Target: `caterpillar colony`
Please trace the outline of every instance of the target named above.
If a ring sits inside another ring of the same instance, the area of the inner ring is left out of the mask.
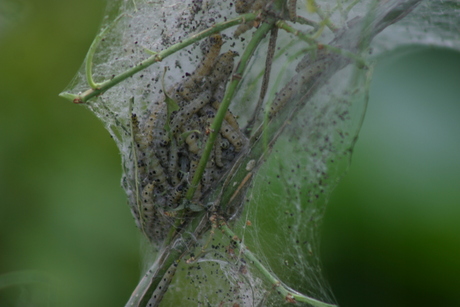
[[[138,163],[137,167],[141,193],[140,208],[131,207],[139,226],[151,241],[158,243],[164,239],[175,220],[175,213],[179,209],[193,177],[209,134],[210,126],[223,97],[228,79],[233,69],[236,52],[230,51],[220,54],[223,39],[219,33],[209,37],[204,48],[206,52],[202,62],[186,80],[173,86],[165,92],[167,99],[172,100],[175,110],[171,112],[171,108],[165,101],[153,102],[162,106],[141,120],[135,113],[131,115]],[[236,156],[247,143],[247,139],[241,131],[235,118],[230,111],[227,111],[217,142],[206,167],[200,183],[191,201],[198,202],[200,198],[232,163]]]

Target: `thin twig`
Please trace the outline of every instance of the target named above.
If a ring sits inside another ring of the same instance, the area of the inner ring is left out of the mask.
[[[196,34],[151,56],[133,67],[118,75],[97,85],[97,88],[92,88],[79,95],[76,95],[65,92],[60,94],[61,97],[68,99],[76,103],[83,103],[94,97],[102,94],[109,89],[128,78],[157,62],[161,61],[165,58],[198,41],[206,37],[246,21],[250,21],[256,19],[256,14],[248,13],[228,21],[216,24],[210,28]]]
[[[86,68],[85,67],[86,78],[89,85],[91,89],[95,90],[101,86],[101,84],[96,83],[93,78],[92,71],[93,61],[93,57],[98,46],[101,41],[108,32],[108,31],[112,29],[124,15],[125,14],[120,14],[115,20],[99,33],[93,41],[87,53],[85,60]]]
[[[191,200],[200,181],[208,160],[212,151],[217,136],[220,132],[220,128],[231,101],[248,63],[253,53],[261,41],[273,26],[273,23],[263,23],[254,34],[252,39],[245,50],[238,65],[230,83],[226,90],[225,95],[216,114],[210,129],[211,131],[204,150],[193,178],[190,187],[187,192],[186,198]]]

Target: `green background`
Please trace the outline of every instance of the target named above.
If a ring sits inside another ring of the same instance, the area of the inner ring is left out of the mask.
[[[120,182],[121,173],[120,158],[114,143],[99,121],[85,109],[57,97],[77,71],[96,32],[104,9],[104,1],[74,0],[0,0],[0,273],[35,270],[26,276],[40,275],[47,283],[0,290],[0,306],[27,306],[34,302],[55,302],[57,306],[123,306],[136,284],[141,264],[139,236],[132,220]],[[341,306],[460,306],[458,287],[460,283],[460,170],[460,55],[449,51],[425,48],[407,54],[395,52],[376,67],[367,116],[357,145],[350,170],[333,195],[323,224],[322,253],[326,275]]]

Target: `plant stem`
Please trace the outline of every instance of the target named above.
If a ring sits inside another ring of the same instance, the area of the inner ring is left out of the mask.
[[[92,81],[92,77],[87,81],[90,82],[90,86],[96,86],[96,88],[92,88],[79,95],[75,95],[65,92],[60,94],[61,97],[71,100],[75,103],[83,103],[94,97],[102,94],[109,89],[140,71],[157,62],[159,62],[165,58],[194,43],[206,37],[219,32],[228,28],[239,24],[245,21],[250,21],[256,19],[256,14],[248,13],[222,23],[217,24],[184,40],[183,41],[152,55],[148,58],[130,69],[110,79],[99,84],[97,84]],[[85,68],[91,67],[92,63],[87,63]],[[90,49],[90,53],[94,53],[94,49]],[[98,42],[93,43],[96,48]],[[88,59],[92,60],[92,55],[90,55]],[[100,40],[98,37],[96,40]]]
[[[243,165],[250,159],[256,159],[259,166],[263,157],[268,154],[272,144],[280,134],[290,119],[294,118],[296,111],[305,105],[314,92],[326,82],[334,73],[350,63],[352,58],[342,51],[361,53],[369,40],[385,27],[404,15],[405,11],[397,10],[397,14],[388,14],[392,11],[375,14],[381,18],[371,23],[355,24],[349,27],[330,43],[338,47],[331,47],[331,51],[339,50],[336,54],[344,56],[335,56],[331,53],[326,54],[324,58],[316,59],[309,59],[309,64],[312,66],[321,62],[322,72],[313,74],[309,73],[308,67],[299,72],[277,95],[287,94],[291,99],[282,106],[284,106],[256,136],[264,131],[270,138],[270,143],[265,144],[254,138],[253,146],[247,154],[241,156],[229,174],[227,179],[220,187],[219,195],[211,193],[205,197],[203,201],[211,200],[217,203],[220,199],[222,204],[217,204],[219,210],[223,211],[231,205],[234,191],[238,188],[232,184],[236,182],[243,182],[248,175]],[[168,240],[160,260],[153,268],[151,275],[145,277],[131,298],[138,303],[129,306],[144,306],[150,299],[149,295],[157,288],[160,280],[165,275],[168,268],[183,257],[188,247],[192,246],[196,239],[211,227],[205,212],[199,212],[180,231],[181,239],[176,241],[177,233]],[[195,175],[186,197],[191,200],[199,182],[213,147],[215,139],[220,130],[220,126],[248,62],[261,40],[273,26],[274,22],[262,24],[260,28],[256,31],[251,41],[246,49],[227,89],[223,100],[211,127],[212,131],[207,143],[197,171],[201,169],[201,175]],[[317,307],[335,307],[335,305],[322,302],[297,292],[282,284],[280,280],[261,263],[256,257],[240,240],[222,219],[219,228],[232,239],[240,250],[266,278],[286,301],[291,303],[304,302]],[[175,45],[153,56],[155,58],[160,55],[164,57],[166,50],[175,50],[170,54],[186,46],[183,41],[180,48]],[[213,28],[200,33],[202,34],[196,41],[218,31]],[[358,42],[354,41],[352,34],[358,30],[366,33],[357,38]],[[405,6],[414,6],[421,0],[409,0]],[[290,90],[290,84],[299,84],[295,90]],[[363,45],[358,50],[357,45]],[[237,176],[240,180],[234,180]]]
[[[237,87],[241,79],[245,69],[253,53],[261,41],[272,28],[274,23],[263,23],[254,34],[252,39],[245,50],[238,65],[230,83],[225,93],[223,100],[220,105],[210,129],[211,131],[208,139],[206,143],[205,148],[201,157],[196,171],[186,195],[186,198],[190,200],[193,196],[200,181],[214,145],[217,136],[220,132],[221,125]]]
[[[92,89],[96,89],[100,87],[100,84],[96,83],[93,78],[92,75],[93,57],[97,48],[99,44],[103,38],[108,32],[108,31],[112,29],[124,15],[125,14],[122,14],[119,16],[110,24],[99,33],[93,41],[87,53],[85,60],[86,67],[85,69],[87,81],[89,85]]]
[[[337,31],[337,27],[330,21],[329,16],[326,16],[326,13],[323,12],[320,6],[317,5],[315,0],[310,0],[311,5],[313,6],[312,8],[318,15],[321,19],[322,20],[321,23],[324,23],[332,32],[336,32]]]
[[[182,233],[180,240],[177,240],[172,243],[165,246],[155,262],[149,268],[145,275],[138,284],[125,307],[145,307],[151,298],[152,293],[157,289],[158,285],[167,272],[168,268],[174,263],[178,263],[201,235],[207,231],[210,227],[207,216],[205,212],[200,212],[198,216],[195,217]],[[160,297],[157,303],[161,301],[162,297]]]

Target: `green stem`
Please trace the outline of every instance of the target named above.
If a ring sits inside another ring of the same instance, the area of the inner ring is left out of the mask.
[[[93,41],[88,51],[85,59],[86,69],[86,75],[87,81],[89,85],[92,89],[97,89],[101,85],[95,82],[92,75],[93,57],[97,48],[99,44],[103,38],[108,32],[108,31],[112,29],[124,15],[124,14],[119,15],[115,20],[99,33]]]
[[[308,19],[301,16],[297,16],[297,18],[295,22],[297,22],[297,23],[310,26],[317,30],[318,29],[320,28],[320,25],[316,22]],[[357,0],[360,1],[362,0]]]
[[[325,24],[332,32],[336,32],[337,31],[337,27],[330,21],[329,16],[326,16],[326,13],[323,11],[322,10],[320,6],[318,6],[315,0],[312,0],[312,2],[315,11],[321,19],[322,20],[321,23]]]
[[[271,272],[261,263],[251,251],[247,249],[247,248],[231,229],[227,225],[225,222],[221,222],[220,227],[225,234],[229,236],[236,245],[240,251],[261,273],[272,285],[276,292],[280,295],[289,303],[303,302],[308,303],[316,307],[337,307],[337,305],[333,304],[326,303],[315,299],[290,289],[286,286]]]
[[[145,307],[150,299],[152,294],[157,288],[159,284],[166,274],[169,267],[174,263],[178,263],[201,235],[207,231],[210,228],[207,216],[204,212],[195,217],[182,233],[181,240],[177,240],[174,245],[170,244],[163,248],[155,263],[150,266],[145,276],[141,279],[126,305],[124,307]],[[163,298],[159,298],[158,304]]]
[[[250,42],[244,52],[234,74],[233,74],[232,79],[226,91],[223,99],[212,124],[210,128],[211,131],[198,165],[190,187],[187,192],[186,198],[191,200],[198,186],[213,148],[217,136],[220,132],[221,125],[229,106],[238,85],[242,77],[244,71],[253,53],[261,41],[271,29],[273,26],[273,22],[271,23],[263,23],[254,34]]]
[[[65,92],[60,94],[61,97],[69,99],[76,103],[83,103],[94,97],[102,94],[109,89],[140,71],[157,62],[161,61],[165,58],[194,43],[206,37],[224,30],[228,28],[239,24],[245,21],[250,21],[256,19],[257,15],[252,13],[249,13],[230,20],[229,21],[217,24],[184,40],[181,42],[171,46],[170,47],[151,56],[130,69],[110,79],[99,84],[92,82],[92,77],[87,80],[93,83],[91,86],[96,86],[96,88],[93,87],[80,95],[73,95]],[[94,46],[94,49],[97,45],[97,41]],[[94,54],[94,50],[89,50]],[[92,54],[89,59],[92,60]],[[88,70],[88,62],[86,67]]]
[[[315,39],[312,38],[312,37],[302,33],[298,30],[289,25],[284,21],[283,20],[279,20],[276,22],[276,26],[281,29],[285,30],[285,31],[290,33],[296,36],[305,41],[309,44],[314,46],[318,45],[318,44]]]

